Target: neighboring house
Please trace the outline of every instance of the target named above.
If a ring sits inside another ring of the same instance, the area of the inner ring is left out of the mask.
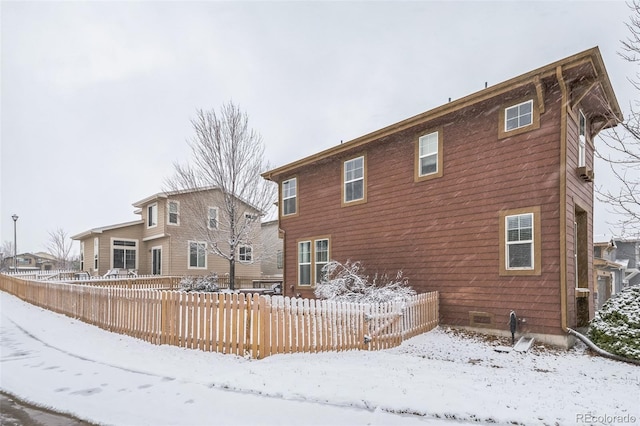
[[[583,325],[594,314],[593,248],[593,174],[594,138],[602,129],[614,126],[623,118],[598,49],[593,48],[316,154],[264,173],[263,177],[279,184],[279,224],[284,240],[284,284],[286,295],[312,297],[323,267],[329,259],[361,261],[369,274],[401,271],[418,292],[439,291],[441,324],[505,333],[512,309],[521,320],[519,329],[553,344],[570,345],[566,329]]]
[[[219,189],[205,189],[157,193],[133,204],[141,218],[135,221],[92,229],[71,237],[80,242],[81,269],[93,275],[103,275],[112,269],[133,270],[140,274],[185,276],[190,275],[204,275],[214,272],[221,276],[229,273],[229,261],[212,253],[212,244],[219,244],[223,251],[229,239],[222,220],[223,195]],[[246,208],[238,213],[239,220],[249,221],[246,243],[239,246],[236,255],[236,277],[257,278],[261,277],[259,257],[261,232],[260,221],[261,212],[246,204],[240,203]]]
[[[262,276],[266,278],[282,278],[283,274],[283,244],[279,232],[278,219],[262,223],[262,229],[263,247],[268,248],[268,252],[261,262],[261,268]]]
[[[628,240],[612,238],[605,242],[598,242],[594,243],[594,258],[595,274],[597,282],[597,310],[612,296],[618,293],[628,286],[640,285],[640,240]]]
[[[16,265],[18,271],[47,271],[57,269],[60,267],[60,262],[53,256],[47,253],[41,252],[36,253],[24,253],[16,255]],[[5,263],[10,271],[14,271],[14,256],[5,258]]]

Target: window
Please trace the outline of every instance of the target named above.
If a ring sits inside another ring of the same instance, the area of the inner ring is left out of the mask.
[[[252,261],[252,247],[247,245],[240,245],[238,251],[239,249],[239,254],[238,258],[240,262],[247,263],[253,262]]]
[[[343,202],[348,203],[365,200],[365,157],[361,156],[344,162],[343,167]]]
[[[209,207],[208,212],[208,223],[207,225],[209,229],[217,229],[218,227],[218,209],[215,207]]]
[[[246,222],[252,222],[257,220],[259,215],[250,213],[245,213],[244,216]]]
[[[189,261],[188,265],[189,269],[207,269],[206,242],[201,242],[189,241]]]
[[[509,107],[505,109],[505,132],[515,130],[533,124],[533,99],[514,106]]]
[[[539,206],[530,208],[500,212],[500,236],[501,240],[500,267],[500,275],[541,275],[541,243],[540,210]]]
[[[84,256],[85,246],[84,241],[81,241],[80,244],[80,270],[83,271],[84,271]]]
[[[276,259],[276,268],[279,269],[283,269],[284,263],[284,255],[282,250],[278,250],[277,252]]]
[[[323,271],[323,267],[328,263],[329,259],[329,240],[327,239],[315,240],[315,269],[316,273],[315,278],[316,285],[322,281]]]
[[[425,134],[419,137],[416,144],[415,159],[415,169],[414,182],[422,181],[443,176],[442,131],[441,129]]]
[[[157,211],[157,204],[155,203],[153,204],[148,206],[147,217],[147,226],[148,228],[155,227],[157,224],[157,218],[158,220]]]
[[[582,167],[586,166],[586,118],[583,112],[579,110],[579,129],[578,152],[578,167]]]
[[[94,240],[94,263],[93,268],[96,272],[98,270],[99,258],[99,238],[95,237]]]
[[[301,286],[311,286],[311,241],[303,241],[298,243],[298,284]]]
[[[179,203],[176,201],[169,201],[168,204],[168,224],[173,225],[178,225],[179,223]]]
[[[507,269],[528,269],[532,268],[533,262],[533,214],[528,214],[506,216],[506,223],[507,231],[506,235],[507,253]]]
[[[297,178],[293,178],[282,182],[282,216],[292,215],[297,213]]]
[[[112,243],[113,250],[112,268],[136,269],[137,247],[137,242],[134,240],[113,240]]]
[[[318,238],[298,242],[298,285],[303,286],[309,286],[318,284],[322,279],[322,271],[325,265],[329,262],[330,256],[330,242],[329,238]]]

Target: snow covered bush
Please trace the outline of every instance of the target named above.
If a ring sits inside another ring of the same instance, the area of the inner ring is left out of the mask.
[[[211,274],[206,276],[198,276],[194,277],[188,276],[182,278],[180,282],[180,290],[188,292],[216,292],[219,290],[218,283],[218,277],[216,273]]]
[[[364,269],[359,261],[353,262],[348,260],[345,264],[332,260],[324,266],[322,281],[316,286],[315,293],[317,298],[339,301],[372,303],[404,300],[416,294],[415,290],[408,286],[408,280],[402,277],[402,271],[398,272],[395,279],[389,279],[387,275],[380,276],[376,274],[370,282],[368,275],[364,275]]]
[[[640,360],[640,286],[630,287],[608,300],[596,314],[590,324],[589,337],[599,347],[611,353],[625,357]]]

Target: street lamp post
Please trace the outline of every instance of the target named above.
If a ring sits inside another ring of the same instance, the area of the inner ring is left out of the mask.
[[[17,272],[17,241],[16,224],[19,217],[15,213],[11,216],[14,222],[14,272]]]

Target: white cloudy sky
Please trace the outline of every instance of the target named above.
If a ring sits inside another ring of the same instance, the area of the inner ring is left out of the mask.
[[[1,2],[1,162],[0,241],[13,241],[13,213],[18,214],[18,252],[45,250],[49,232],[59,227],[72,235],[93,228],[137,219],[130,204],[162,190],[162,180],[172,174],[174,161],[184,161],[188,156],[186,141],[192,133],[189,121],[197,108],[216,108],[231,99],[249,114],[252,126],[262,134],[270,163],[276,167],[401,120],[483,88],[595,46],[599,46],[621,106],[626,112],[633,92],[625,78],[636,70],[617,56],[621,40],[627,37],[628,8],[624,2],[211,2]],[[609,232],[602,206],[596,210],[596,233]],[[607,181],[601,167],[595,169],[600,183]]]

